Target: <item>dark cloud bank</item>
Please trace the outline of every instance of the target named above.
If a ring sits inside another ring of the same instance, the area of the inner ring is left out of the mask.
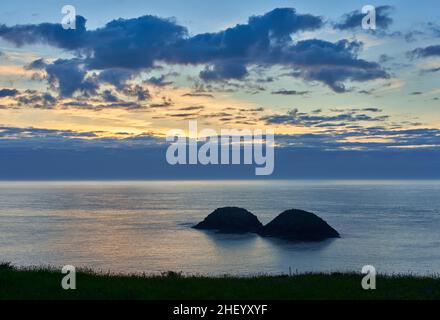
[[[256,178],[253,165],[169,166],[165,156],[167,144],[163,138],[148,134],[125,138],[122,132],[120,138],[98,138],[98,132],[84,132],[80,133],[69,130],[59,130],[28,128],[0,127],[0,180],[29,179],[211,179],[233,179]],[[427,128],[413,129],[397,129],[391,130],[385,127],[374,126],[361,129],[329,131],[317,134],[277,135],[275,139],[278,145],[275,152],[275,170],[273,175],[264,178],[285,179],[290,178],[313,179],[380,179],[440,179],[440,130]],[[355,141],[351,139],[365,136],[383,138],[384,142]],[[302,121],[326,123],[335,120],[330,118],[307,119],[300,115]]]

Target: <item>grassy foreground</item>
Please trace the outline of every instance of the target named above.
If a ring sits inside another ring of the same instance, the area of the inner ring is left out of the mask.
[[[376,282],[377,289],[365,291],[361,287],[362,274],[346,273],[336,273],[326,274],[320,273],[302,274],[290,276],[268,276],[264,275],[251,277],[203,277],[199,276],[189,277],[173,273],[168,273],[161,276],[154,276],[101,274],[88,271],[78,271],[76,275],[77,290],[62,290],[61,281],[64,275],[58,270],[50,268],[36,268],[18,269],[7,264],[0,264],[0,299],[155,299],[160,300],[179,299],[268,299],[351,299],[440,299],[440,277],[419,277],[402,275],[392,276],[378,276]]]

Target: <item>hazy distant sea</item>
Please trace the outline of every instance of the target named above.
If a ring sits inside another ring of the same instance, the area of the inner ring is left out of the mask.
[[[157,181],[129,182],[0,182],[0,261],[9,261],[19,266],[38,265],[51,265],[60,266],[68,264],[118,272],[143,272],[152,273],[170,270],[193,274],[225,274],[287,273],[290,267],[292,271],[338,271],[349,270],[360,271],[363,265],[370,264],[375,266],[378,272],[431,274],[440,272],[440,181]],[[228,235],[196,230],[189,228],[217,208],[224,206],[239,206],[250,210],[265,224],[285,209],[297,208],[311,211],[319,215],[341,233],[342,238],[318,243],[293,243],[251,235]]]

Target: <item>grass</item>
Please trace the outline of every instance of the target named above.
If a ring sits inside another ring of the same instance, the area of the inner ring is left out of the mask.
[[[326,299],[349,300],[380,299],[440,299],[440,280],[439,276],[427,277],[420,277],[409,275],[378,275],[376,281],[377,290],[362,290],[361,285],[362,274],[351,273],[309,273],[305,274],[277,276],[263,275],[247,277],[225,276],[221,277],[183,276],[179,273],[169,272],[159,276],[143,275],[123,275],[98,273],[86,270],[77,271],[76,278],[77,290],[62,290],[61,281],[64,275],[60,271],[53,268],[17,268],[7,263],[0,264],[0,299],[138,299],[155,300],[214,299],[260,299],[264,300],[287,299]]]

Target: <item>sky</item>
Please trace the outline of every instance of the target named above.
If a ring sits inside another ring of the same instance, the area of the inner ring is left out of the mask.
[[[164,162],[165,136],[169,129],[188,128],[188,120],[198,120],[200,128],[269,128],[275,130],[276,158],[274,178],[440,178],[440,148],[440,3],[434,0],[406,1],[261,1],[164,0],[160,1],[117,0],[97,1],[29,1],[17,0],[4,3],[0,12],[0,179],[189,178],[246,178],[251,170],[245,166],[172,168]],[[376,7],[376,30],[361,29],[362,7],[368,4]],[[61,8],[67,4],[74,6],[77,17],[75,30],[63,30]]]

